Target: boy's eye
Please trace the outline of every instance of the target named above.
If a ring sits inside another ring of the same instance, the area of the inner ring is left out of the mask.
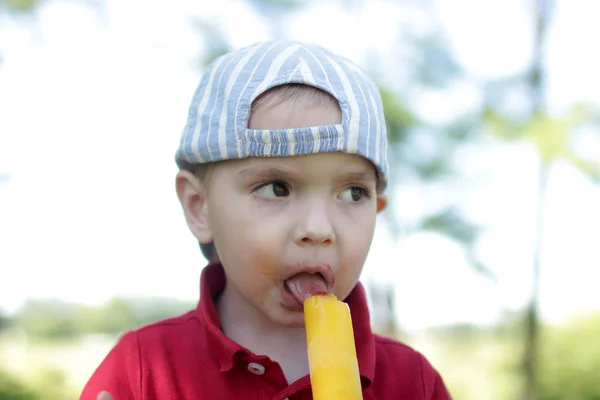
[[[281,182],[271,182],[263,185],[256,190],[256,193],[261,196],[266,198],[285,197],[289,195],[289,190],[285,184]]]
[[[342,200],[350,202],[357,202],[361,201],[364,197],[368,197],[368,191],[364,188],[358,186],[354,186],[346,189],[342,192],[341,197]]]

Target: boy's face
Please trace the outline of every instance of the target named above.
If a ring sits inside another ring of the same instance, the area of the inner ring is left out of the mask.
[[[287,326],[302,326],[304,322],[301,302],[290,291],[290,281],[305,287],[326,288],[341,299],[345,298],[356,284],[373,237],[378,206],[375,169],[371,163],[362,157],[339,153],[325,153],[306,156],[261,158],[226,161],[215,165],[206,181],[187,191],[180,190],[185,178],[178,177],[178,189],[191,230],[201,242],[214,241],[227,276],[227,291],[232,291],[233,297],[245,302],[275,323]],[[270,107],[260,108],[254,113],[250,122],[250,129],[272,129],[337,124],[341,118],[339,109],[322,104],[314,106],[301,98]],[[190,199],[186,200],[183,192],[189,193]]]

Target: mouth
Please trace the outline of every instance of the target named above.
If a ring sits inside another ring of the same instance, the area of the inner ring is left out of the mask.
[[[285,291],[291,294],[293,294],[293,290],[291,288],[290,290],[290,286],[294,286],[294,283],[297,283],[296,280],[300,274],[297,274],[285,280],[283,286]],[[317,272],[317,273],[312,274],[315,275],[314,279],[320,279],[324,282],[326,282],[325,278],[322,274]],[[327,290],[323,291],[323,293],[327,293],[330,289],[328,287]],[[320,293],[316,293],[314,294],[318,294]]]
[[[303,305],[304,301],[309,297],[316,295],[326,294],[330,292],[333,286],[334,282],[333,272],[329,264],[315,263],[306,263],[300,264],[291,271],[291,275],[283,283],[284,291],[295,299],[298,305]]]

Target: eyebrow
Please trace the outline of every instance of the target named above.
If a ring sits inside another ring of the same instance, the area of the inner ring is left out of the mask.
[[[375,173],[371,172],[361,171],[359,172],[351,172],[344,174],[344,178],[350,181],[356,181],[377,180]]]
[[[266,168],[262,168],[246,168],[239,171],[237,175],[244,177],[244,176],[261,177],[267,179],[271,179],[275,177],[292,177],[298,179],[304,178],[303,174],[292,171],[272,167]],[[366,171],[354,171],[352,172],[342,173],[340,177],[344,180],[351,181],[367,181],[372,180],[377,181],[377,177],[374,172]]]
[[[266,168],[262,167],[257,167],[253,168],[251,167],[249,168],[245,168],[239,171],[237,175],[244,176],[248,176],[268,178],[278,177],[283,176],[288,177],[297,177],[300,175],[295,172],[281,169],[272,167]]]

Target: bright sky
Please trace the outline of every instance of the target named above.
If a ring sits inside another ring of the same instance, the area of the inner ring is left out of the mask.
[[[175,166],[173,156],[199,74],[196,57],[203,44],[190,22],[193,17],[220,19],[237,47],[268,38],[269,34],[240,1],[201,2],[180,0],[168,2],[107,0],[108,15],[98,14],[72,1],[54,1],[42,10],[34,29],[0,19],[0,47],[4,60],[0,67],[0,171],[9,173],[12,181],[0,185],[0,309],[13,311],[28,298],[48,296],[96,304],[118,294],[169,296],[192,300],[198,296],[198,277],[204,261],[184,222],[174,191]],[[395,241],[381,223],[365,268],[363,280],[396,284],[399,320],[405,329],[415,329],[452,322],[490,323],[505,311],[522,307],[529,291],[536,188],[535,159],[527,146],[480,146],[464,151],[464,166],[468,179],[477,183],[462,194],[468,213],[487,226],[478,251],[500,280],[496,286],[472,272],[458,247],[442,238],[426,234]],[[558,166],[551,179],[544,236],[542,306],[545,317],[554,321],[600,307],[599,279],[600,189],[568,167]],[[500,77],[520,70],[528,60],[530,49],[526,1],[436,0],[436,6],[459,59],[478,77]],[[593,52],[592,38],[600,36],[600,27],[593,19],[600,11],[600,3],[581,0],[562,0],[559,5],[548,53],[551,80],[550,105],[557,111],[580,99],[600,102],[600,92],[593,90],[600,60]],[[318,42],[360,62],[366,48],[374,48],[385,54],[400,23],[409,23],[415,15],[405,10],[399,12],[391,2],[365,1],[363,12],[343,15],[325,1],[284,24],[294,38]],[[434,200],[409,187],[400,199],[401,215],[410,217]],[[433,98],[423,105],[432,116],[446,113],[449,105]],[[598,134],[583,145],[589,155],[600,157]]]

